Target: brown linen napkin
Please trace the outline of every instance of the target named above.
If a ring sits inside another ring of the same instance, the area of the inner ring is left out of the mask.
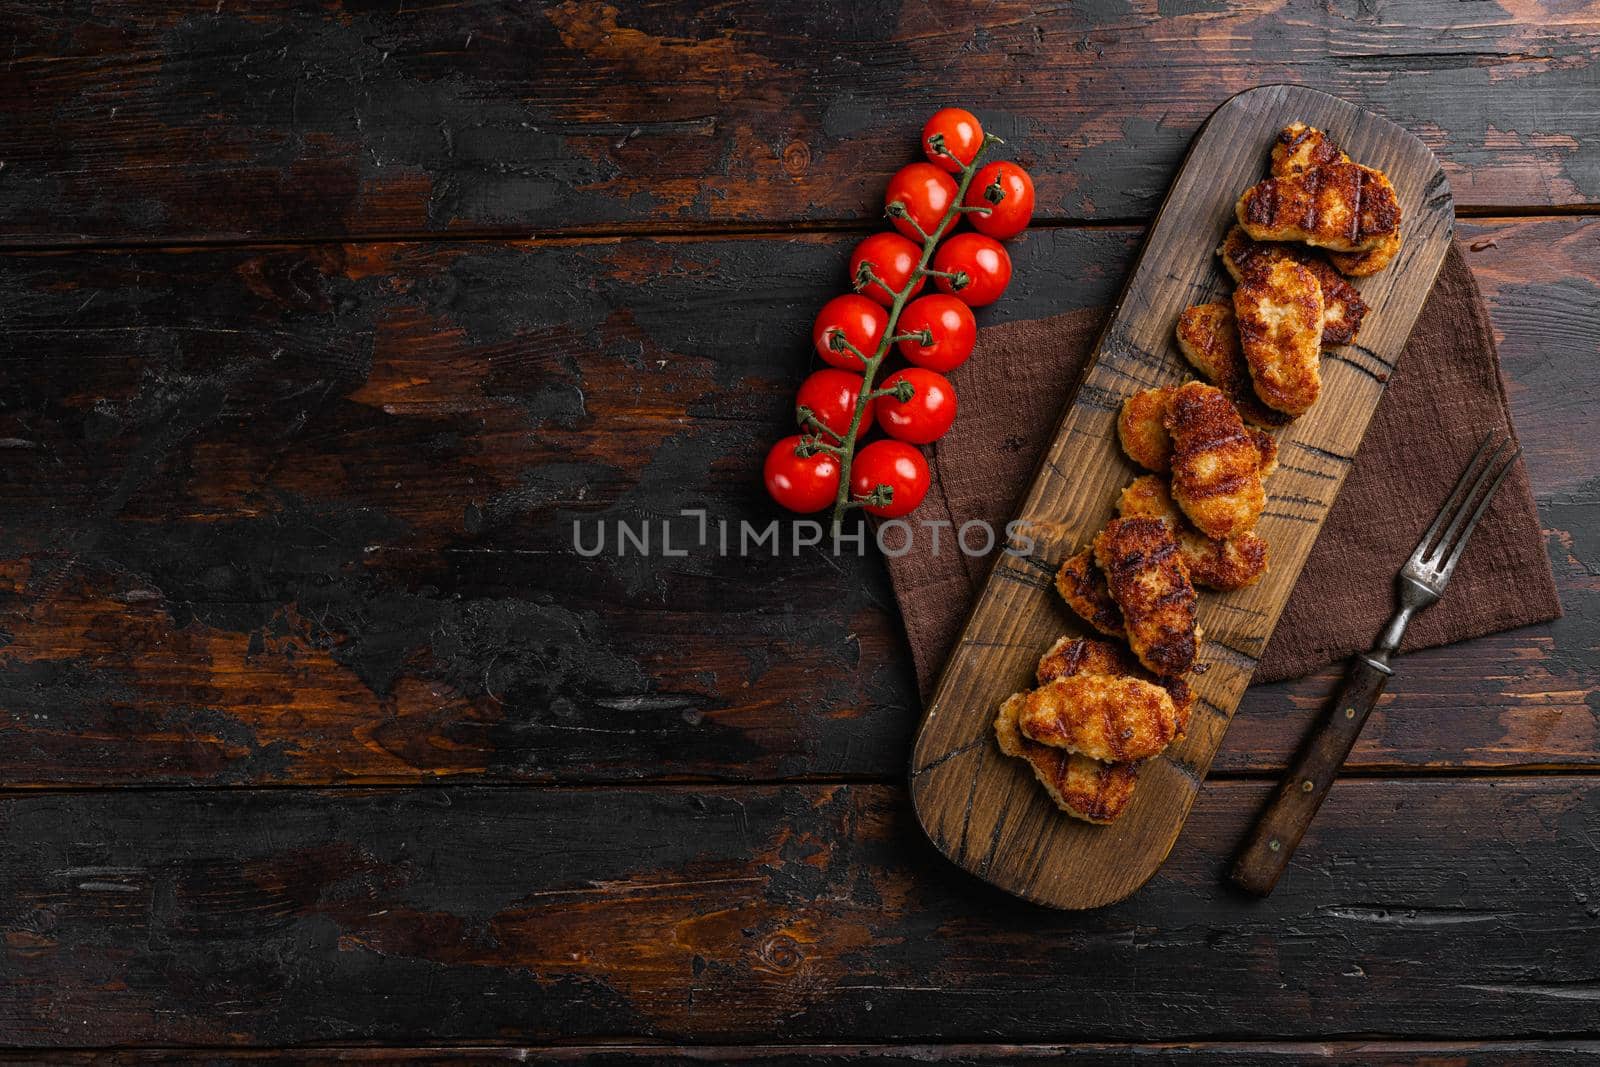
[[[1393,577],[1484,436],[1494,426],[1513,433],[1487,310],[1465,259],[1452,247],[1349,473],[1255,675],[1257,683],[1298,676],[1370,647],[1394,608]],[[1102,308],[983,329],[975,355],[951,375],[961,403],[957,430],[929,449],[933,488],[912,521],[987,521],[999,527],[1012,518],[1101,324]],[[1519,460],[1486,514],[1459,565],[1446,599],[1414,618],[1403,651],[1441,645],[1558,617],[1560,608],[1525,470]],[[930,538],[916,537],[911,551],[887,561],[911,645],[921,692],[926,699],[991,563],[959,552],[930,553]]]

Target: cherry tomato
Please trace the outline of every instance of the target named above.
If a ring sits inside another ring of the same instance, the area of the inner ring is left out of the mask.
[[[814,324],[813,338],[816,351],[824,361],[836,367],[853,370],[864,370],[863,359],[847,349],[838,352],[832,347],[834,335],[840,335],[869,359],[875,352],[887,327],[888,315],[882,307],[866,297],[853,293],[835,297],[822,307]]]
[[[797,435],[785,438],[772,447],[764,463],[764,482],[768,492],[777,503],[791,511],[809,513],[821,510],[834,502],[838,491],[840,472],[838,460],[833,454],[819,451],[809,456],[796,455],[796,450],[802,439]]]
[[[796,398],[796,407],[808,407],[823,424],[842,437],[848,431],[864,379],[862,374],[845,370],[828,368],[813,372],[800,386]],[[870,425],[876,400],[869,401],[863,415],[863,425]]]
[[[912,396],[904,402],[893,396],[884,396],[877,399],[877,421],[888,435],[899,440],[915,444],[927,444],[939,439],[949,430],[957,414],[957,398],[951,383],[942,375],[930,370],[913,367],[896,373],[882,383],[883,390],[893,389],[903,380],[912,386]]]
[[[950,278],[936,277],[938,288],[947,293],[952,293],[971,307],[988,305],[998,299],[1009,283],[1012,272],[1011,260],[1004,247],[991,237],[976,233],[961,233],[952,237],[939,247],[933,258],[933,268],[938,271],[965,275],[965,284],[959,287]]]
[[[919,243],[934,232],[955,202],[959,188],[957,183],[948,173],[929,163],[913,163],[899,170],[889,181],[885,196],[885,211],[898,202],[909,217],[890,216],[892,224],[906,237]]]
[[[964,199],[964,205],[990,208],[989,213],[967,212],[968,219],[976,231],[998,239],[1011,238],[1026,229],[1031,219],[1035,201],[1034,187],[1030,176],[1023,169],[1008,161],[998,161],[986,165],[975,173]],[[998,184],[1000,200],[996,201],[990,198],[996,194],[991,191]]]
[[[922,132],[922,141],[925,153],[933,164],[950,173],[958,172],[963,165],[972,162],[983,142],[984,134],[978,119],[971,112],[958,108],[945,108],[936,112],[925,125]],[[937,151],[929,142],[936,136],[942,138],[943,147],[954,155],[956,159]]]
[[[948,372],[961,364],[970,356],[976,341],[977,325],[969,306],[954,296],[936,293],[922,296],[910,302],[903,310],[897,326],[897,334],[918,334],[925,331],[932,337],[929,345],[917,340],[901,340],[896,344],[907,361],[917,366],[940,372]]]
[[[930,476],[926,461],[917,449],[903,442],[891,440],[879,440],[868,445],[857,454],[852,465],[851,489],[854,496],[867,497],[880,485],[888,485],[892,491],[892,501],[883,505],[867,505],[864,510],[884,518],[897,518],[908,514],[922,502],[929,488]]]
[[[879,233],[868,237],[858,244],[850,260],[850,279],[855,284],[862,263],[870,263],[875,274],[884,284],[874,283],[868,285],[862,292],[873,300],[886,307],[892,305],[898,291],[906,285],[920,260],[921,248],[897,233]],[[920,291],[927,279],[918,278],[912,293]]]

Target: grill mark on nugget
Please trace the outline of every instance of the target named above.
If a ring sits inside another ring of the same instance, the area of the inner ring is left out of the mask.
[[[1334,163],[1298,174],[1265,180],[1245,191],[1236,204],[1236,218],[1252,239],[1270,241],[1297,241],[1342,252],[1367,252],[1398,231],[1401,213],[1393,187],[1381,172],[1353,163]]]
[[[1287,177],[1333,163],[1350,163],[1350,159],[1324,131],[1296,121],[1282,130],[1272,150],[1270,172],[1273,177]],[[1398,228],[1369,251],[1351,253],[1329,252],[1328,257],[1333,267],[1346,276],[1359,277],[1374,274],[1385,268],[1399,251],[1402,241]],[[1343,343],[1330,341],[1324,343]]]
[[[1110,594],[1122,613],[1129,645],[1141,663],[1159,677],[1183,676],[1193,664],[1199,637],[1195,624],[1196,593],[1170,527],[1158,518],[1113,519],[1094,541],[1095,560],[1105,575]]]
[[[1172,497],[1197,528],[1210,537],[1225,539],[1252,530],[1266,502],[1261,476],[1262,458],[1261,445],[1245,428],[1233,406],[1218,389],[1198,382],[1190,382],[1176,390],[1166,423],[1175,440],[1172,464]]]

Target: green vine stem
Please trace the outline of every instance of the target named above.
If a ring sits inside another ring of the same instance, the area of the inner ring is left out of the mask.
[[[839,457],[840,481],[831,520],[832,531],[837,535],[847,511],[852,507],[883,506],[892,502],[893,488],[880,483],[867,497],[851,497],[851,464],[867,406],[876,397],[892,395],[903,402],[912,398],[911,383],[901,382],[889,390],[874,390],[875,376],[893,344],[900,339],[923,338],[916,334],[899,334],[895,331],[902,311],[919,281],[931,277],[950,278],[955,289],[965,288],[966,276],[932,270],[927,266],[940,239],[963,212],[990,210],[975,206],[963,206],[965,194],[988,148],[1002,140],[987,133],[970,163],[960,165],[958,189],[951,206],[931,234],[924,234],[922,253],[905,286],[895,292],[884,333],[873,355],[868,357],[838,334],[833,335],[834,350],[853,352],[863,363],[863,382],[847,432],[841,436],[834,445],[817,440],[813,450],[831,452]],[[889,287],[872,271],[870,263],[864,263],[853,285],[858,292],[874,282],[888,291]],[[890,217],[909,217],[897,201],[888,207]],[[939,153],[960,162],[940,141],[931,145]],[[986,200],[999,202],[986,191]],[[802,427],[809,421],[802,417]]]

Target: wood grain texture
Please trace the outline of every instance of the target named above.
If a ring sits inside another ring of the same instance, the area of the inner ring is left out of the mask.
[[[581,559],[569,549],[572,519],[636,522],[694,506],[731,519],[769,520],[756,483],[759,459],[809,365],[808,325],[815,308],[838,288],[854,234],[797,238],[393,244],[0,256],[13,386],[0,397],[0,630],[0,774],[8,784],[415,782],[457,776],[499,781],[610,781],[661,778],[899,777],[919,709],[884,568],[872,557]],[[1600,678],[1600,543],[1595,538],[1600,440],[1575,432],[1600,394],[1600,220],[1570,218],[1461,223],[1461,242],[1490,306],[1567,616],[1553,624],[1481,640],[1472,658],[1449,649],[1413,655],[1372,719],[1351,760],[1355,771],[1595,765]],[[984,321],[1032,318],[1112,300],[1141,237],[1135,229],[1051,229],[1012,242],[1018,278]],[[1326,701],[1337,679],[1332,673],[1249,691],[1214,767],[1217,773],[1275,773]],[[470,624],[473,644],[434,641],[436,631]],[[541,621],[544,642],[520,639],[517,620]]]
[[[1057,907],[1092,908],[1124,898],[1152,875],[1171,848],[1359,445],[1452,239],[1453,212],[1447,181],[1425,146],[1402,130],[1343,101],[1302,88],[1275,86],[1246,91],[1220,106],[1197,135],[1049,449],[1016,517],[1025,538],[1000,555],[939,679],[913,749],[910,782],[920,821],[937,848],[964,869],[1031,901]],[[1224,292],[1214,254],[1239,194],[1261,177],[1264,155],[1280,128],[1295,119],[1329,131],[1351,156],[1389,174],[1402,207],[1404,248],[1385,272],[1363,281],[1361,294],[1371,308],[1359,344],[1326,353],[1321,397],[1314,408],[1277,435],[1280,451],[1296,460],[1273,475],[1257,532],[1271,544],[1272,566],[1260,583],[1234,594],[1201,596],[1197,624],[1205,633],[1194,678],[1195,712],[1186,737],[1144,765],[1131,809],[1110,827],[1091,826],[1059,813],[1022,763],[1003,756],[993,742],[994,709],[1011,693],[1028,688],[1039,657],[1063,631],[1082,631],[1057,604],[1052,579],[1058,567],[1112,517],[1118,492],[1138,473],[1118,447],[1114,425],[1122,398],[1140,389],[1177,383],[1191,375],[1172,338],[1180,311]]]
[[[1229,877],[1235,885],[1262,896],[1271,892],[1289,865],[1295,851],[1347,761],[1350,752],[1392,672],[1387,667],[1358,655],[1351,663],[1344,682],[1319,723],[1307,737],[1290,764],[1290,768],[1239,849]]]
[[[675,1067],[706,1063],[760,1064],[764,1067],[842,1067],[863,1063],[881,1067],[910,1067],[1069,1062],[1075,1067],[1295,1067],[1304,1064],[1339,1067],[1527,1067],[1590,1063],[1600,1052],[1600,1041],[1346,1041],[1314,1042],[1235,1041],[1154,1045],[1087,1043],[1045,1045],[989,1044],[900,1045],[782,1045],[674,1046],[658,1044],[570,1046],[481,1045],[422,1048],[319,1047],[296,1049],[129,1049],[93,1052],[0,1052],[0,1063],[74,1067],[202,1063],[212,1067],[234,1064],[401,1064],[413,1067],[460,1064],[555,1063],[600,1067],[646,1064]]]
[[[1589,936],[1600,897],[1593,842],[1600,833],[1600,779],[1548,777],[1346,782],[1333,792],[1278,893],[1260,902],[1224,885],[1227,856],[1267,792],[1267,783],[1211,782],[1167,868],[1134,900],[1088,915],[1029,907],[953,870],[924,843],[902,789],[883,786],[555,789],[169,790],[0,797],[0,929],[0,1041],[9,1046],[226,1045],[496,1041],[915,1042],[1196,1041],[1270,1032],[1287,1041],[1381,1032],[1393,1038],[1580,1038],[1592,1033],[1600,942]]]
[[[1594,92],[1600,11],[1593,2],[1470,3],[1214,0],[1199,5],[1004,1],[978,7],[940,2],[676,5],[576,0],[537,6],[375,3],[305,7],[278,0],[239,5],[73,3],[12,4],[0,90],[0,143],[5,144],[0,240],[14,242],[287,237],[696,226],[872,218],[887,177],[914,156],[919,123],[939,104],[974,106],[1038,180],[1041,218],[1129,219],[1153,212],[1191,133],[1218,98],[1263,82],[1297,80],[1355,100],[1421,136],[1441,159],[1460,203],[1531,208],[1600,203],[1600,101]]]

